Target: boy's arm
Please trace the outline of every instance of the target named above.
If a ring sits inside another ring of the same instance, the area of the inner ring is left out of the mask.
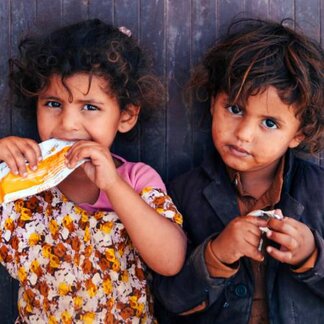
[[[324,299],[324,239],[317,231],[313,231],[317,250],[317,259],[313,267],[306,271],[301,273],[292,271],[292,273],[295,279],[305,284],[317,295]]]
[[[221,296],[229,278],[214,278],[210,276],[205,261],[205,250],[207,245],[211,238],[207,238],[204,242],[195,248],[189,245],[188,252],[185,264],[180,273],[172,277],[167,277],[156,275],[154,277],[153,284],[153,288],[155,295],[166,308],[173,313],[178,314],[184,313],[193,309],[198,306],[203,305],[203,308],[216,302],[217,299]]]

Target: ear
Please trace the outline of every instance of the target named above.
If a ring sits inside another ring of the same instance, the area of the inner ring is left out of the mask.
[[[290,148],[295,148],[304,140],[305,136],[305,135],[301,133],[301,132],[300,130],[290,142],[288,146]]]
[[[131,104],[127,106],[126,110],[122,111],[121,114],[118,127],[118,131],[121,133],[125,133],[131,130],[136,124],[138,120],[140,109],[140,107]]]

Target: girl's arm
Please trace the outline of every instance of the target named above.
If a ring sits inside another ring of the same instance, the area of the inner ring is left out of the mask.
[[[186,239],[184,234],[179,226],[159,214],[142,199],[137,192],[124,181],[119,175],[117,171],[111,155],[107,148],[95,142],[87,141],[79,141],[71,147],[67,155],[68,167],[74,167],[80,159],[88,158],[90,161],[84,163],[82,167],[89,178],[95,183],[97,187],[105,192],[111,203],[115,212],[116,212],[123,223],[135,247],[139,252],[145,262],[150,268],[159,273],[168,276],[176,274],[181,268],[184,262],[186,249]]]
[[[167,276],[175,274],[180,271],[184,261],[186,248],[186,239],[184,234],[179,226],[159,214],[152,208],[121,178],[117,177],[113,185],[108,188],[105,191],[115,211],[123,223],[132,241],[134,246],[139,252],[146,263],[150,268],[159,273]]]

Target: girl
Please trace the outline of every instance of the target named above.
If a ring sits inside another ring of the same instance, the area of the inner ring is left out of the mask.
[[[161,179],[153,169],[142,163],[131,163],[116,155],[110,154],[110,148],[117,133],[126,133],[136,125],[141,108],[157,105],[159,88],[157,81],[151,76],[148,63],[143,53],[132,37],[98,20],[90,20],[58,29],[45,38],[27,39],[20,44],[20,58],[12,62],[14,68],[11,78],[18,100],[36,106],[38,131],[41,141],[53,138],[75,141],[66,157],[67,166],[72,168],[82,159],[89,159],[56,187],[42,193],[1,206],[1,227],[0,248],[1,262],[20,283],[18,307],[20,323],[69,323],[73,322],[100,323],[125,322],[131,323],[152,322],[151,300],[146,281],[143,260],[150,269],[167,276],[176,274],[182,266],[185,252],[185,237],[179,226],[181,218],[171,200],[167,195]],[[41,157],[38,144],[29,138],[8,137],[0,140],[0,159],[6,162],[14,174],[26,175],[26,160],[34,171]]]
[[[215,149],[200,167],[176,179],[170,186],[170,193],[184,217],[184,228],[188,234],[189,244],[187,260],[179,275],[169,278],[157,276],[154,285],[157,298],[169,312],[160,310],[158,318],[161,323],[309,323],[319,323],[323,321],[324,300],[324,175],[323,168],[295,157],[292,148],[302,147],[312,152],[319,152],[323,147],[324,67],[324,52],[317,43],[279,23],[259,20],[244,19],[233,24],[224,38],[209,51],[192,79],[193,85],[206,91],[210,100],[209,110],[212,117],[211,133]],[[282,220],[273,218],[267,221],[249,214],[258,210],[273,210],[280,216],[285,216]],[[270,242],[262,254],[261,236],[263,227],[269,227],[266,237]]]

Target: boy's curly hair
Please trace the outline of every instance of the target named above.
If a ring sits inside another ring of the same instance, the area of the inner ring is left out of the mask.
[[[30,110],[31,106],[36,108],[36,100],[41,91],[49,85],[50,77],[54,74],[60,75],[63,84],[71,94],[65,82],[66,78],[76,73],[89,73],[89,86],[90,88],[92,75],[102,77],[107,80],[107,93],[116,97],[122,110],[126,110],[130,103],[147,109],[159,106],[163,97],[163,88],[157,77],[153,74],[151,69],[152,65],[147,56],[134,39],[128,36],[115,27],[96,19],[92,19],[73,24],[56,30],[45,37],[36,37],[23,39],[19,45],[19,57],[10,61],[10,84],[15,96],[15,105]]]
[[[232,22],[225,36],[213,47],[209,50],[202,63],[195,71],[189,83],[189,87],[196,89],[200,94],[202,89],[207,92],[209,98],[220,92],[228,93],[230,103],[246,104],[249,96],[254,95],[266,90],[270,86],[275,87],[281,100],[287,105],[291,105],[295,108],[296,116],[301,120],[301,129],[305,137],[299,148],[311,153],[319,152],[324,146],[323,140],[324,82],[324,53],[319,44],[302,34],[298,33],[286,26],[287,18],[280,23],[256,19],[247,19],[243,18]]]

